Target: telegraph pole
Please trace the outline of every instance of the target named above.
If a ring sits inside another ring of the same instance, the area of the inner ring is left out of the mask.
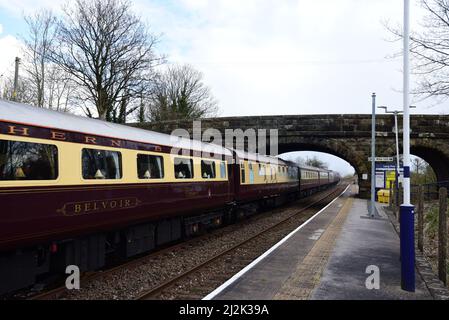
[[[403,290],[415,292],[415,254],[414,231],[414,207],[410,202],[410,98],[409,94],[410,72],[410,63],[409,59],[410,47],[410,0],[404,0],[404,33],[403,38],[404,44],[403,65],[403,107],[404,111],[403,118],[403,163],[404,167],[403,180],[403,188],[404,192],[403,203],[400,208],[400,236],[401,258],[401,286]]]
[[[17,101],[17,93],[18,85],[19,69],[20,59],[21,58],[17,57],[15,59],[15,71],[14,82],[14,86],[13,90],[12,99],[13,101]]]

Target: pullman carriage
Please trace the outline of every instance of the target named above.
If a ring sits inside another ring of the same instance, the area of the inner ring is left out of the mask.
[[[300,166],[299,170],[300,172],[300,188],[301,194],[302,196],[306,196],[310,195],[318,190],[320,186],[320,169],[312,167],[304,166]]]
[[[298,195],[299,189],[298,170],[296,164],[291,163],[278,158],[265,156],[234,150],[236,161],[235,175],[236,179],[236,201],[240,204],[251,202],[259,200],[265,203],[270,199],[275,201],[276,197],[278,201],[282,201],[285,197],[290,196],[294,197]]]

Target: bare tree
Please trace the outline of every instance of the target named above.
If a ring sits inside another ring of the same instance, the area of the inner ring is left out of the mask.
[[[35,100],[35,92],[30,89],[30,85],[27,79],[21,78],[19,76],[16,94],[14,97],[14,75],[12,75],[5,77],[2,90],[1,95],[3,99],[8,100],[15,101],[23,103],[33,104]]]
[[[40,107],[44,107],[45,100],[46,78],[46,69],[48,65],[48,54],[53,44],[56,24],[56,17],[50,12],[52,11],[44,10],[38,12],[31,16],[25,16],[24,18],[27,24],[29,31],[27,37],[23,37],[23,40],[25,48],[24,52],[25,60],[25,69],[29,79],[29,83],[33,88],[35,90],[36,98],[35,104]]]
[[[48,108],[59,111],[67,112],[72,110],[75,106],[74,104],[77,92],[76,87],[69,74],[64,71],[58,66],[54,64],[52,64],[46,69],[47,77],[46,100]]]
[[[301,165],[305,165],[305,161],[301,156],[297,156],[294,161],[296,164]]]
[[[417,157],[413,157],[412,162],[413,168],[414,166],[414,171],[419,175],[421,172],[421,170],[423,167],[424,169],[426,165],[425,161]]]
[[[421,24],[420,32],[415,31],[410,35],[411,45],[410,51],[413,59],[413,71],[419,78],[417,87],[413,92],[418,95],[439,97],[445,99],[449,97],[449,0],[421,0],[421,4],[425,10],[426,14]],[[400,39],[403,37],[402,30],[398,28],[387,26],[388,30]]]
[[[411,173],[412,184],[419,184],[432,183],[437,181],[436,175],[430,165],[425,161],[424,160],[417,157],[412,158],[412,162],[414,169]]]
[[[209,88],[203,82],[203,74],[188,65],[176,65],[170,67],[164,72],[160,74],[156,80],[152,92],[150,96],[148,116],[150,121],[160,121],[178,119],[195,119],[213,116],[216,116],[218,111],[218,105]]]
[[[94,106],[99,118],[110,121],[125,123],[127,116],[137,109],[139,104],[132,102],[144,91],[149,89],[153,74],[153,67],[164,60],[154,54],[154,48],[157,38],[149,33],[146,27],[137,16],[132,13],[129,2],[122,0],[76,0],[75,4],[64,8],[64,18],[58,23],[57,39],[56,44],[51,53],[51,60],[72,76],[73,81],[77,84],[81,92],[77,98],[84,102],[82,106],[87,116],[94,116],[91,106]]]
[[[22,67],[24,70],[24,80],[27,84],[27,90],[33,91],[33,99],[28,102],[39,107],[44,107],[57,110],[68,111],[71,100],[72,94],[75,88],[69,74],[49,60],[49,54],[54,48],[55,43],[57,20],[51,11],[43,10],[24,17],[26,23],[28,27],[28,31],[27,35],[22,37],[24,45],[24,57]]]
[[[322,161],[315,156],[311,158],[307,158],[305,165],[318,168],[327,169],[328,169],[328,165],[326,162]]]

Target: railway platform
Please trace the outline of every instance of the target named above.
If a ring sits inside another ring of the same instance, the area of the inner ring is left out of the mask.
[[[434,298],[426,278],[421,276],[421,272],[416,272],[416,292],[411,293],[401,290],[400,281],[399,237],[383,206],[377,206],[380,217],[373,219],[368,217],[368,201],[356,198],[357,186],[352,184],[344,193],[272,248],[209,295],[204,299],[227,300],[323,300],[331,299],[342,300],[359,300],[363,299],[374,300],[426,300]]]

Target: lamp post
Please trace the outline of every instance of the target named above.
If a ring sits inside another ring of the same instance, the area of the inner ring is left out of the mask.
[[[387,107],[388,106],[379,106],[378,108],[384,109],[386,114],[392,114],[394,115],[395,125],[394,129],[395,133],[396,149],[396,166],[395,179],[396,183],[395,190],[396,199],[396,203],[398,203],[399,199],[399,184],[400,168],[400,164],[399,143],[399,137],[398,118],[398,114],[402,114],[403,112],[404,111],[397,110],[389,111]],[[416,106],[410,106],[410,108],[416,108]]]
[[[414,231],[414,207],[410,202],[410,114],[410,96],[409,96],[410,82],[410,0],[404,0],[404,21],[403,48],[404,52],[403,57],[403,119],[403,163],[404,167],[403,180],[403,186],[404,192],[403,203],[400,208],[400,228],[401,282],[401,286],[403,290],[413,292],[415,291],[415,254]]]

